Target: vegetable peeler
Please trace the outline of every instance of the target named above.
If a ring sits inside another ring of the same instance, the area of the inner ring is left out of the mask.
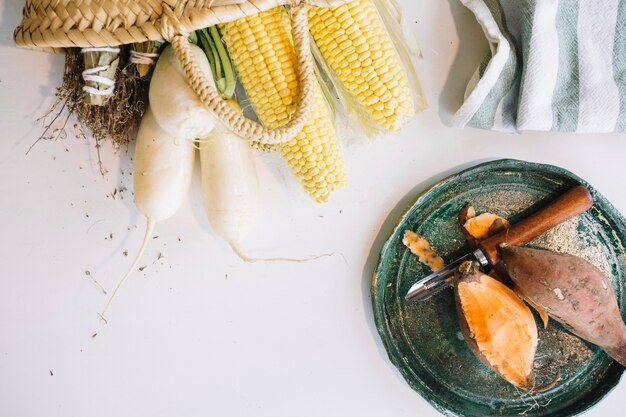
[[[571,218],[584,212],[593,206],[593,197],[586,187],[580,185],[572,188],[546,205],[542,208],[503,231],[480,242],[476,249],[451,262],[447,265],[413,284],[404,298],[410,301],[420,301],[425,300],[444,289],[454,284],[455,279],[454,272],[457,267],[466,260],[473,260],[478,262],[483,268],[492,267],[498,263],[499,259],[498,247],[503,244],[518,245],[523,245],[547,231]]]

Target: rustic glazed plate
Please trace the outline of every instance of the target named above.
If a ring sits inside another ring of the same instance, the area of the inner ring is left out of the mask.
[[[595,404],[618,383],[624,368],[610,358],[600,349],[573,336],[552,319],[547,329],[539,328],[539,341],[534,372],[537,386],[546,385],[558,378],[557,384],[547,391],[531,394],[516,389],[480,362],[469,349],[460,332],[455,309],[453,292],[449,289],[424,302],[406,302],[403,297],[416,279],[427,275],[429,271],[401,244],[404,230],[410,229],[426,237],[444,259],[464,248],[464,240],[456,220],[459,209],[468,202],[474,205],[478,213],[489,212],[498,214],[514,222],[535,210],[544,202],[559,195],[574,185],[584,184],[591,190],[595,203],[589,211],[560,225],[531,242],[530,246],[544,248],[580,256],[592,262],[611,277],[622,312],[626,318],[626,221],[608,201],[580,178],[560,168],[514,160],[500,160],[479,165],[443,180],[422,194],[415,203],[404,215],[383,248],[371,288],[374,314],[378,330],[392,363],[397,367],[410,386],[442,413],[449,416],[481,417],[496,416],[569,416],[578,414]]]

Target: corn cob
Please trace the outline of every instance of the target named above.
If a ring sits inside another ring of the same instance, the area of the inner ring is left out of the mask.
[[[308,14],[311,33],[322,55],[348,93],[355,97],[357,102],[376,123],[389,130],[397,130],[416,113],[407,77],[397,53],[372,0],[356,0],[333,8],[311,7]]]
[[[295,111],[299,90],[296,72],[297,61],[291,38],[291,24],[287,10],[282,6],[249,17],[245,17],[220,26],[221,33],[242,84],[260,121],[268,128],[274,128],[286,123]],[[278,145],[278,149],[307,192],[318,202],[325,201],[336,188],[345,184],[345,174],[341,148],[320,86],[317,84],[314,103],[310,116],[302,131],[290,142]]]

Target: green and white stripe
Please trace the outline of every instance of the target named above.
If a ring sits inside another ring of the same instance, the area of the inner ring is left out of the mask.
[[[556,18],[556,29],[559,36],[559,62],[563,64],[558,67],[557,82],[554,91],[552,102],[552,112],[554,119],[554,128],[559,131],[572,132],[577,130],[579,106],[579,72],[577,27],[571,24],[578,21],[578,8],[569,6],[566,2],[560,2]]]
[[[516,47],[507,31],[504,13],[498,0],[462,0],[465,5],[477,16],[485,17],[478,20],[482,27],[490,46],[490,52],[476,71],[466,90],[465,101],[456,114],[453,123],[458,126],[463,126],[467,125],[476,126],[476,121],[480,120],[484,129],[509,130],[513,127],[514,123],[509,115],[505,115],[506,110],[504,103],[510,101],[510,92],[514,89],[518,75],[518,69]]]
[[[617,123],[616,130],[622,132],[626,131],[626,1],[621,1],[619,5],[616,29],[614,52],[614,63],[613,68],[615,80],[619,90],[620,104],[620,112]]]
[[[463,105],[455,115],[454,124],[460,127],[469,126],[496,130],[588,132],[626,132],[626,0],[521,0],[513,7],[507,7],[505,13],[499,2],[508,0],[461,0],[464,5],[473,12],[483,28],[491,47],[491,53],[468,87]],[[520,32],[516,38],[508,32],[507,19],[520,19]]]

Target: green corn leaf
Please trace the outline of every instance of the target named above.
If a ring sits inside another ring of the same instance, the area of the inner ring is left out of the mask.
[[[215,79],[216,68],[214,60],[212,58],[212,53],[211,48],[203,30],[197,31],[199,42],[200,40],[200,45],[208,59],[210,65],[211,71]]]
[[[226,97],[230,98],[233,96],[236,84],[235,81],[234,73],[230,59],[230,58],[223,43],[220,35],[216,26],[212,26],[214,27],[209,28],[210,33],[213,39],[214,44],[217,49],[223,69],[224,78],[226,79],[226,84],[225,89],[223,93]]]
[[[189,41],[193,44],[197,44],[198,42],[198,37],[196,33],[197,32],[191,32],[189,35]]]

